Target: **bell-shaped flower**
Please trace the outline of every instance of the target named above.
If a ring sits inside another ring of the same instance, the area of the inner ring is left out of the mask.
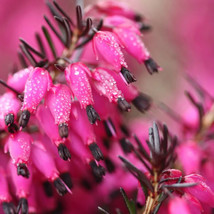
[[[67,67],[65,71],[66,79],[73,93],[80,103],[81,107],[82,108],[86,109],[89,121],[93,124],[97,121],[95,120],[100,120],[100,118],[93,107],[94,102],[92,94],[92,91],[88,77],[89,76],[90,78],[91,74],[90,71],[84,64],[80,63],[73,63]]]
[[[127,52],[135,58],[136,58],[139,63],[141,63],[149,59],[150,57],[150,55],[143,42],[139,35],[140,35],[140,32],[138,32],[137,28],[133,27],[135,26],[125,25],[121,25],[118,27],[114,28],[113,32],[117,35],[118,39]],[[132,30],[133,29],[135,30]]]
[[[1,96],[0,99],[0,128],[1,126],[3,130],[6,126],[14,126],[14,123],[16,119],[18,111],[20,110],[21,105],[20,101],[19,101],[14,93],[10,92],[7,92]],[[11,133],[13,130],[14,129],[11,129]]]
[[[214,193],[208,185],[207,185],[205,180],[201,175],[197,174],[192,174],[185,176],[185,182],[188,183],[194,183],[198,184],[192,187],[185,188],[186,192],[187,192],[191,195],[198,199],[199,201],[212,207],[214,207]]]
[[[125,100],[123,95],[121,91],[118,89],[117,84],[114,78],[109,74],[108,70],[107,70],[103,68],[97,68],[92,72],[92,76],[94,80],[93,85],[99,94],[107,97],[111,103],[112,102],[117,103],[121,110],[130,111],[131,107],[129,103]]]
[[[31,176],[28,178],[26,178],[22,176],[17,175],[16,168],[10,161],[8,166],[10,175],[11,175],[13,186],[15,187],[15,191],[16,195],[19,199],[19,203],[17,209],[18,214],[21,209],[21,213],[27,213],[28,211],[28,204],[27,199],[30,194],[31,190],[32,182],[32,176]],[[32,170],[29,166],[30,174],[32,174]]]
[[[72,96],[70,89],[65,85],[60,84],[52,86],[46,97],[46,102],[54,118],[55,122],[55,124],[57,124],[59,128],[59,133],[62,138],[67,137],[68,135],[68,124],[70,116],[71,106],[71,94]]]
[[[49,89],[51,87],[52,81],[48,71],[43,68],[36,67],[31,72],[26,82],[25,86],[24,95],[24,99],[21,110],[23,111],[20,117],[19,122],[21,128],[25,128],[27,125],[30,118],[30,114],[35,112],[37,107],[44,97],[46,93]]]
[[[42,131],[46,134],[57,147],[58,148],[58,152],[60,156],[63,160],[69,160],[71,157],[70,153],[65,145],[65,141],[60,135],[58,130],[58,126],[55,123],[54,118],[51,113],[49,108],[43,105],[40,105],[36,113],[36,117],[40,126],[41,130]]]
[[[31,136],[27,133],[23,132],[19,132],[13,135],[10,135],[6,144],[5,150],[7,151],[8,148],[12,161],[12,163],[16,165],[17,167],[17,172],[18,174],[28,178],[29,176],[29,171],[27,165],[28,165],[31,153],[31,145],[32,141]]]
[[[136,81],[135,77],[131,74],[127,68],[128,67],[123,54],[120,46],[118,40],[114,34],[114,33],[106,31],[99,31],[94,35],[93,40],[93,46],[96,57],[99,58],[99,56],[107,63],[112,66],[112,67],[117,73],[121,72],[122,75],[125,80],[128,84],[132,82]]]

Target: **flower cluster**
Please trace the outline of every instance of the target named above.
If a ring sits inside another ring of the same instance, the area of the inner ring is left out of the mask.
[[[150,73],[157,72],[160,68],[150,56],[141,38],[141,32],[148,29],[141,18],[123,4],[107,0],[105,4],[98,3],[87,9],[84,16],[82,8],[77,4],[76,9],[76,23],[71,19],[58,4],[55,0],[53,3],[46,2],[58,25],[59,29],[45,16],[47,24],[65,48],[62,53],[58,55],[51,35],[46,27],[42,27],[43,33],[50,48],[47,49],[39,33],[36,34],[39,50],[33,47],[24,40],[20,38],[20,50],[19,57],[22,68],[9,76],[7,82],[0,81],[8,90],[0,97],[0,112],[1,144],[4,149],[0,154],[1,166],[0,200],[6,213],[15,213],[14,201],[19,200],[16,210],[21,213],[50,211],[55,209],[57,198],[52,190],[52,184],[60,196],[71,193],[72,183],[71,177],[76,178],[81,186],[87,189],[90,183],[101,182],[106,171],[101,162],[106,165],[107,170],[113,171],[114,165],[103,143],[110,137],[121,143],[122,149],[127,150],[129,143],[123,130],[121,111],[130,111],[132,103],[141,112],[148,110],[151,104],[151,98],[140,92],[134,85],[127,85],[137,80],[128,69],[128,65],[124,55],[124,50],[134,57],[140,63],[144,63]],[[50,200],[55,201],[55,207],[52,202],[49,206],[45,207]],[[38,207],[39,202],[38,195],[44,199]],[[102,14],[102,20],[98,17]]]
[[[214,189],[212,169],[214,161],[212,156],[213,122],[213,97],[200,86],[196,81],[189,77],[187,79],[203,99],[202,103],[197,101],[190,92],[185,93],[197,111],[191,109],[188,113],[188,118],[182,115],[184,119],[164,104],[159,107],[179,122],[180,130],[176,133],[178,137],[169,132],[167,126],[154,122],[151,128],[149,121],[142,124],[137,123],[135,127],[130,126],[124,122],[123,113],[130,112],[132,105],[143,114],[154,105],[149,96],[141,92],[132,83],[136,81],[135,73],[129,64],[126,56],[130,56],[140,64],[144,64],[147,71],[152,74],[157,72],[161,69],[151,56],[143,41],[142,34],[150,29],[143,17],[132,10],[124,3],[111,0],[101,1],[84,9],[79,5],[75,6],[76,12],[76,20],[70,17],[55,0],[46,2],[53,17],[44,16],[48,27],[42,26],[42,34],[36,33],[36,40],[39,47],[34,48],[21,37],[19,57],[21,68],[9,75],[7,81],[0,80],[1,84],[7,88],[6,92],[0,96],[0,203],[5,214],[23,213],[95,213],[98,205],[99,211],[105,213],[122,212],[134,214],[138,212],[145,214],[166,213],[173,214],[179,212],[188,213],[210,213],[214,203]],[[136,201],[129,200],[127,195],[135,194]],[[88,201],[87,206],[83,206],[83,201]],[[58,54],[61,45],[64,49]],[[147,132],[149,128],[149,138]]]

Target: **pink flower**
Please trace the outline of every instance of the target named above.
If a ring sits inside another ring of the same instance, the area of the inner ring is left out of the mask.
[[[12,75],[9,75],[8,79],[7,84],[12,87],[16,90],[21,93],[24,91],[26,82],[31,72],[32,74],[33,70],[33,67],[30,66],[30,67],[23,69],[19,71]]]
[[[49,108],[54,118],[55,122],[59,127],[59,133],[62,138],[68,136],[68,124],[70,115],[71,107],[71,95],[72,95],[70,90],[66,85],[62,85],[58,84],[58,85],[53,86],[50,90],[46,98],[46,101]]]

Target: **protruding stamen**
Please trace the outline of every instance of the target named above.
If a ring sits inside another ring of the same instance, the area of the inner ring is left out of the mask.
[[[87,115],[90,123],[93,124],[98,120],[101,120],[100,117],[96,111],[93,107],[92,105],[88,105],[86,108]]]
[[[61,178],[58,178],[53,181],[55,182],[53,182],[56,189],[59,195],[61,196],[65,195],[68,191],[66,187],[60,179]]]
[[[5,214],[16,214],[16,212],[15,205],[13,203],[9,202],[3,202],[2,205],[3,210]]]
[[[108,171],[108,172],[113,173],[115,170],[115,165],[110,158],[109,159],[108,157],[104,159],[106,167]]]
[[[121,140],[120,138],[120,143],[122,148],[125,154],[126,153],[131,153],[133,149],[133,146],[130,141],[126,138],[122,138]]]
[[[121,72],[127,83],[129,84],[133,82],[136,82],[136,78],[134,76],[127,68],[123,67],[122,67],[120,72]]]
[[[25,128],[27,125],[29,121],[30,117],[30,112],[28,110],[24,110],[21,115],[19,119],[19,125],[23,128]]]
[[[102,152],[96,143],[91,143],[89,146],[89,148],[92,154],[97,161],[103,160],[103,156]]]
[[[94,175],[97,182],[103,181],[102,180],[102,179],[105,174],[105,170],[102,166],[95,164],[97,163],[93,160],[88,164],[90,164],[92,171],[93,175]]]
[[[151,30],[153,28],[151,26],[144,23],[141,23],[140,30],[142,32],[147,32]]]
[[[21,163],[19,165],[18,163],[17,170],[17,174],[27,178],[29,178],[30,174],[28,169],[26,165],[27,164]]]
[[[51,183],[49,181],[45,181],[43,184],[43,186],[45,193],[47,197],[52,197],[53,195],[53,191]]]
[[[60,177],[67,186],[70,190],[73,186],[73,183],[69,172],[65,172],[65,173],[60,174]]]
[[[85,178],[84,177],[81,181],[81,185],[87,190],[91,190],[92,188],[92,186],[90,182]]]
[[[108,136],[109,137],[115,136],[116,134],[116,130],[114,125],[111,119],[111,118],[106,119],[108,120],[102,121],[104,122],[104,126],[106,133]]]
[[[9,127],[8,125],[8,132],[12,133],[12,134],[17,132],[18,130],[18,126],[17,125],[13,123],[13,125],[12,123]]]
[[[150,109],[152,100],[151,99],[150,97],[145,94],[141,93],[133,100],[132,101],[133,105],[141,112],[144,113],[148,110]]]
[[[6,115],[5,118],[5,122],[6,126],[9,126],[13,124],[14,122],[14,115],[11,113],[10,113]]]
[[[68,126],[66,123],[61,123],[63,124],[59,124],[58,128],[59,134],[61,138],[67,138],[68,136],[69,131]]]
[[[17,207],[16,213],[19,213],[21,210],[21,214],[28,214],[28,203],[27,199],[23,198],[20,198],[19,203]]]
[[[149,59],[144,61],[144,63],[149,73],[152,74],[159,71],[160,70],[160,66],[151,58],[149,58]]]
[[[130,136],[130,132],[127,126],[123,124],[120,126],[121,131],[128,137]]]
[[[62,159],[67,161],[67,160],[71,159],[71,155],[68,149],[65,145],[61,143],[60,145],[59,143],[58,150],[59,155]]]
[[[127,111],[128,113],[131,109],[131,105],[123,98],[122,97],[118,98],[117,102],[119,107],[122,111]]]

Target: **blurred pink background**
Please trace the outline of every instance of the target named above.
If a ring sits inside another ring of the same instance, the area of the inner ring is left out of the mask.
[[[137,66],[142,74],[137,83],[141,90],[151,95],[157,102],[161,101],[163,102],[176,104],[181,111],[184,107],[182,99],[177,97],[184,97],[183,94],[186,84],[183,77],[185,72],[189,72],[194,77],[200,81],[202,85],[210,91],[214,92],[213,82],[214,64],[213,60],[214,52],[214,26],[213,22],[214,0],[188,0],[190,1],[182,0],[178,1],[164,0],[160,1],[152,0],[132,0],[130,6],[139,13],[143,14],[146,18],[148,23],[152,25],[153,29],[150,33],[145,33],[145,43],[148,47],[154,59],[160,64],[164,70],[157,75],[150,76],[145,70],[144,66]],[[0,0],[1,5],[0,10],[0,24],[1,28],[0,41],[0,49],[1,79],[6,80],[8,74],[12,69],[14,64],[17,60],[17,53],[19,41],[19,37],[23,38],[31,44],[35,44],[34,35],[35,30],[41,32],[41,25],[45,23],[42,16],[49,13],[43,0]],[[74,7],[75,0],[57,0],[67,12],[72,14]],[[90,1],[85,1],[86,6]],[[2,86],[0,90],[2,93]]]

